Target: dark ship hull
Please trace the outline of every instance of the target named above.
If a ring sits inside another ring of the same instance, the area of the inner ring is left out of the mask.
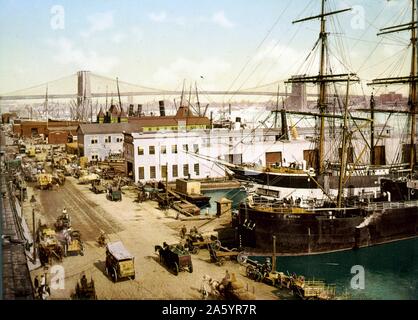
[[[374,199],[374,202],[366,204],[356,197],[356,204],[347,205],[343,210],[330,207],[311,209],[295,208],[283,206],[268,205],[264,202],[249,202],[241,203],[238,213],[233,216],[233,226],[237,231],[237,240],[242,247],[251,248],[256,252],[263,253],[273,253],[273,234],[276,238],[276,253],[280,255],[305,255],[345,250],[382,244],[388,242],[406,239],[418,236],[418,190],[407,188],[407,181],[401,180],[382,179],[380,185],[382,194],[389,198]]]
[[[266,211],[252,208],[246,204],[241,205],[238,215],[234,217],[234,226],[237,227],[239,240],[243,247],[250,248],[259,253],[273,253],[273,235],[276,235],[276,253],[280,255],[305,255],[352,249],[380,244],[392,241],[400,240],[418,236],[418,202],[392,204],[388,203],[386,208],[364,209],[357,209],[351,210],[344,216],[338,216],[341,212],[330,210],[326,212],[307,214],[286,214]]]

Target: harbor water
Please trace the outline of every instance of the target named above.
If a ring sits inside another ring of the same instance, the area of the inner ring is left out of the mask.
[[[347,293],[350,299],[361,300],[418,300],[418,239],[410,239],[366,248],[318,255],[291,257],[277,257],[276,264],[276,270],[285,273],[302,275],[307,279],[323,280],[328,284],[334,284],[339,294]],[[362,277],[364,281],[364,288],[359,286]],[[364,279],[359,272],[360,269],[364,269]],[[263,263],[265,258],[253,258]]]
[[[238,189],[217,190],[213,190],[203,191],[204,195],[211,197],[209,205],[202,208],[200,213],[205,214],[208,209],[210,215],[215,215],[217,209],[216,202],[221,200],[224,197],[228,198],[228,199],[233,201],[232,206],[233,209],[236,209],[241,201],[246,197],[246,192],[243,190],[238,188]]]
[[[323,280],[328,284],[336,286],[337,294],[348,294],[349,299],[362,300],[418,300],[418,238],[408,240],[398,241],[386,244],[354,250],[307,256],[277,257],[275,270],[289,274],[303,275],[307,280]],[[245,191],[238,189],[206,191],[205,195],[211,196],[209,214],[216,214],[216,202],[223,197],[227,197],[233,201],[233,209],[246,197]],[[358,270],[364,270],[364,288],[356,289],[352,287],[352,280],[356,285],[361,283],[354,280],[363,278]],[[263,263],[264,257],[249,257]],[[207,211],[202,209],[202,213]]]

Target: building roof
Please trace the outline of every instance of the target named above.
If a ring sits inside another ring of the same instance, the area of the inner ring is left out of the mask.
[[[55,120],[49,119],[48,122],[48,126],[55,127],[78,126],[77,125],[83,122],[79,121],[61,120]],[[41,120],[43,121],[35,120],[24,120],[20,123],[24,126],[31,126],[42,125],[46,126],[47,125],[47,121]]]
[[[73,131],[75,132],[77,130],[78,126],[64,126],[62,127],[48,127],[48,131],[71,131],[69,132]]]
[[[136,123],[143,127],[169,126],[177,126],[179,121],[186,121],[186,125],[210,125],[210,120],[206,117],[194,115],[192,111],[187,107],[183,106],[178,109],[176,115],[172,116],[153,116],[137,117],[133,117],[129,118],[129,123]]]
[[[102,109],[102,107],[100,107],[100,110],[98,114],[98,117],[105,117],[105,115]]]
[[[112,116],[116,116],[116,118],[119,114],[119,108],[115,105],[111,105],[110,110],[109,108],[109,112]]]
[[[136,123],[128,123],[98,123],[84,124],[80,124],[77,130],[84,134],[104,134],[119,133],[128,132],[141,131],[141,126]]]

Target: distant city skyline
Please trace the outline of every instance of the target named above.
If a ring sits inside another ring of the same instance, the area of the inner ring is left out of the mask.
[[[317,39],[319,28],[318,20],[292,25],[293,20],[319,14],[320,0],[208,1],[129,0],[51,1],[0,0],[1,7],[0,16],[0,93],[8,93],[69,75],[79,70],[87,70],[110,77],[116,77],[129,82],[162,89],[180,90],[184,79],[190,84],[197,82],[201,90],[235,90],[256,87],[277,81],[285,80],[294,74],[318,74],[317,61],[310,57],[306,60]],[[353,11],[340,14],[337,19],[329,17],[330,46],[329,53],[333,59],[333,72],[348,70],[341,65],[348,66],[350,71],[358,73],[364,83],[355,87],[353,94],[370,93],[372,89],[365,84],[375,77],[409,75],[410,60],[407,45],[410,37],[408,33],[376,37],[379,28],[411,21],[410,0],[327,0],[327,11],[353,7]],[[377,94],[392,91],[406,93],[400,86],[376,89]]]

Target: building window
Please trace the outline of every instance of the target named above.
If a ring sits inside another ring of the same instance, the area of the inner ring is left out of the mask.
[[[167,179],[167,167],[166,165],[162,165],[161,168],[161,177],[165,179],[166,177]]]
[[[123,142],[123,139],[121,138],[116,138],[116,142],[119,142],[117,143],[122,142]]]
[[[144,148],[140,146],[138,146],[138,155],[144,155]]]
[[[141,181],[142,180],[145,178],[144,175],[144,167],[139,167],[138,170],[138,177]]]
[[[96,138],[92,139],[91,140],[91,144],[97,144],[98,143],[98,139]]]
[[[189,175],[189,166],[188,164],[184,164],[183,167],[183,175],[184,177],[188,177]]]
[[[177,145],[172,145],[172,152],[173,154],[177,154],[178,153],[177,149]]]
[[[185,144],[183,146],[183,151],[189,152],[188,151],[188,146],[189,145]]]
[[[156,167],[154,166],[150,166],[150,179],[155,179],[156,177]]]
[[[195,144],[193,145],[194,153],[199,153],[199,145],[198,144]]]
[[[173,178],[179,177],[178,176],[178,165],[173,165],[172,168],[172,174]]]
[[[161,146],[160,148],[161,154],[166,154],[167,152],[165,144],[164,146]]]
[[[98,155],[96,154],[91,156],[92,160],[97,161],[98,159]]]
[[[111,143],[111,136],[109,136],[105,138],[105,143]]]
[[[155,153],[155,146],[149,146],[149,153],[150,155],[154,155]]]
[[[197,164],[194,164],[194,171],[197,176],[201,174],[200,173],[199,163],[195,163]]]

